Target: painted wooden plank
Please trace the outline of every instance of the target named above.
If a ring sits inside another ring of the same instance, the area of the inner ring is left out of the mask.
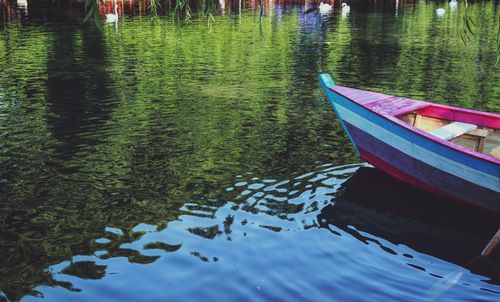
[[[437,138],[423,131],[416,131],[406,124],[395,117],[385,116],[377,114],[378,116],[373,116],[374,112],[367,109],[368,113],[361,111],[360,114],[367,115],[371,118],[379,119],[379,117],[391,123],[392,125],[384,125],[392,131],[400,135],[413,140],[418,144],[426,148],[431,149],[441,155],[455,159],[461,159],[457,161],[465,162],[477,169],[500,177],[500,157],[497,158],[476,152],[467,148],[458,146],[450,142],[445,141],[441,141],[436,145]],[[334,90],[335,87],[330,87],[322,84],[332,105],[338,102],[347,106],[360,106],[359,102],[353,100]],[[453,107],[427,103],[430,105],[419,111],[425,112],[429,107],[443,107],[457,109]],[[500,123],[500,116],[487,113],[483,113],[487,117],[496,117]],[[476,111],[463,109],[463,111],[477,113],[481,113]],[[324,76],[330,78],[329,75],[322,74],[320,78]],[[473,124],[481,125],[479,122]]]
[[[357,103],[362,104],[368,103],[379,100],[388,99],[394,96],[390,95],[362,90],[336,85],[336,86],[330,88],[334,91],[341,93],[351,99],[356,100]]]
[[[337,103],[336,107],[342,119],[360,129],[366,132],[380,140],[396,148],[406,154],[419,160],[427,163],[437,168],[450,174],[455,175],[463,179],[492,190],[496,192],[500,192],[500,184],[498,176],[491,175],[475,169],[456,161],[433,152],[399,136],[388,130],[364,118],[352,111]]]
[[[352,100],[359,104],[361,104],[367,108],[384,115],[393,116],[399,115],[424,108],[429,105],[429,103],[402,97],[367,91],[346,87],[338,85],[332,88],[333,91],[341,93]]]
[[[412,100],[391,96],[334,85],[329,75],[321,74],[320,81],[343,127],[362,158],[370,157],[368,150],[386,161],[381,161],[374,155],[370,159],[375,166],[384,162],[384,167],[396,175],[406,178],[407,182],[413,182],[417,185],[430,190],[436,190],[456,197],[494,210],[500,214],[500,160],[457,145],[448,141],[444,141],[397,118],[397,116],[412,112],[464,123],[493,128],[500,128],[500,115]],[[494,146],[486,140],[484,144],[486,149],[500,150],[500,145]],[[390,104],[393,99],[397,106],[392,110]],[[421,103],[423,107],[417,107],[413,102]]]
[[[454,138],[464,134],[477,128],[477,125],[459,122],[454,122],[429,132],[433,135],[441,139],[448,140],[450,140]]]
[[[364,104],[364,107],[376,112],[385,116],[397,116],[411,112],[416,111],[428,105],[427,103],[406,98],[398,97],[394,96],[386,99],[374,101]]]
[[[500,161],[482,154],[476,152],[472,155],[474,151],[457,145],[447,141],[437,142],[435,137],[423,131],[417,132],[410,126],[394,117],[390,118],[385,118],[374,113],[342,96],[334,94],[329,94],[330,103],[335,104],[340,104],[345,107],[357,112],[364,119],[370,120],[378,124],[382,125],[391,132],[422,147],[427,149],[444,157],[459,162],[465,163],[469,166],[480,171],[485,172],[496,177],[500,177]]]
[[[364,108],[360,101],[356,101],[344,95],[344,93],[349,94],[350,88],[334,86],[329,74],[322,74],[319,76],[320,82],[328,97],[328,99],[334,108],[335,104],[341,104],[349,108],[354,108],[362,116],[368,119],[372,119],[392,132],[419,145],[420,146],[438,154],[456,161],[464,163],[473,168],[490,174],[500,178],[500,160],[493,157],[470,150],[447,141],[442,141],[423,131],[414,129],[413,127],[394,117],[384,116]],[[500,116],[492,114],[484,113],[486,117],[496,119],[500,122]],[[432,106],[442,108],[442,107],[456,109],[455,107],[446,106],[423,102]],[[466,112],[478,113],[476,111],[463,109]],[[425,112],[430,106],[427,106],[420,111]],[[363,111],[358,109],[363,107]],[[356,96],[352,93],[351,97]],[[343,119],[339,118],[341,123]],[[349,135],[348,131],[345,132]]]

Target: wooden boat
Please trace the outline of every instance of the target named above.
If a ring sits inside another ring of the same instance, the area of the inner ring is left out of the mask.
[[[403,181],[430,191],[486,209],[500,214],[500,115],[442,105],[395,96],[355,89],[335,85],[329,74],[320,74],[319,80],[329,100],[343,127],[361,158],[374,166]]]

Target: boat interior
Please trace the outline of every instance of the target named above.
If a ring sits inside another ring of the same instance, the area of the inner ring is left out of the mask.
[[[488,125],[488,119],[476,118],[483,123],[480,125],[474,123],[470,123],[471,118],[461,118],[462,121],[452,120],[451,118],[457,116],[452,114],[433,114],[433,110],[419,110],[399,116],[399,119],[417,128],[443,139],[458,145],[481,153],[495,158],[500,159],[500,129],[485,126],[484,124]],[[464,119],[468,122],[463,122]]]

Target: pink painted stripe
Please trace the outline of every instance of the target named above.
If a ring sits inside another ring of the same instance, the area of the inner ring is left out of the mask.
[[[477,125],[491,128],[500,129],[500,115],[496,114],[460,108],[455,107],[433,104],[419,111],[419,115],[420,114],[432,117],[473,124]]]
[[[395,116],[413,111],[428,106],[429,103],[402,97],[383,94],[340,86],[335,86],[330,89],[345,96],[355,102],[373,111],[386,116]]]
[[[345,87],[336,85],[337,86],[329,87],[334,91],[340,93],[345,96],[351,99],[356,100],[357,103],[362,104],[370,103],[371,102],[386,99],[392,97],[391,95],[387,95],[385,94],[368,91]]]
[[[429,106],[429,104],[425,102],[394,96],[389,98],[381,100],[374,101],[366,104],[364,106],[369,109],[380,114],[387,116],[397,116],[412,112],[423,108]]]

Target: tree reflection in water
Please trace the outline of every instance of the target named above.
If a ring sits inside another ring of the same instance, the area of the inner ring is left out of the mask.
[[[437,21],[433,16],[433,4],[422,3],[399,7],[397,19],[392,12],[394,6],[384,6],[382,0],[364,9],[353,3],[350,18],[340,18],[338,10],[326,18],[302,14],[305,8],[302,0],[287,6],[281,1],[266,1],[266,18],[258,25],[258,15],[249,10],[236,19],[234,15],[218,16],[211,34],[204,22],[178,23],[165,19],[156,25],[141,17],[147,9],[146,1],[125,2],[121,12],[139,17],[122,19],[119,30],[104,26],[102,33],[89,25],[81,25],[83,9],[66,1],[30,1],[20,14],[12,1],[0,1],[2,23],[8,24],[0,34],[0,220],[0,291],[10,300],[18,300],[46,286],[60,286],[75,292],[78,285],[62,280],[69,275],[75,280],[98,280],[109,276],[110,263],[120,258],[127,263],[154,266],[167,257],[183,256],[213,264],[221,264],[226,242],[242,247],[254,233],[284,236],[303,230],[318,231],[318,226],[380,246],[384,253],[404,257],[407,263],[426,269],[423,265],[404,255],[402,244],[463,266],[481,250],[492,224],[488,218],[476,218],[467,211],[436,205],[434,197],[405,188],[363,168],[342,188],[343,182],[357,170],[356,155],[318,87],[315,76],[326,69],[336,74],[344,84],[489,111],[498,112],[498,74],[495,69],[496,6],[490,2],[473,5],[470,13],[483,20],[476,29],[481,40],[465,49],[458,35],[448,34],[458,29],[463,10]],[[206,241],[221,244],[216,254],[205,248]],[[239,13],[239,3],[232,1],[226,8]],[[257,1],[243,1],[242,8],[251,8]]]

